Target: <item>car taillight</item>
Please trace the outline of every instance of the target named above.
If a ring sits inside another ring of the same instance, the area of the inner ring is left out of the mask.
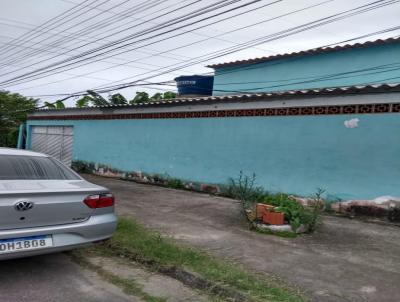
[[[110,207],[114,205],[115,200],[113,195],[110,193],[106,193],[104,194],[90,195],[85,198],[84,202],[88,207],[93,209],[98,208]]]

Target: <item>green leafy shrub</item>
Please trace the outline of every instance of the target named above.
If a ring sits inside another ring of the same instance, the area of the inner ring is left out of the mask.
[[[293,230],[296,230],[307,220],[306,215],[307,217],[306,209],[302,205],[295,201],[288,198],[288,195],[284,194],[278,194],[276,195],[268,196],[264,199],[264,203],[273,205],[277,207],[275,210],[279,212],[283,212],[285,214],[285,218],[291,226]]]
[[[309,212],[306,218],[307,221],[305,222],[308,227],[308,231],[311,232],[315,231],[315,230],[321,222],[321,217],[320,215],[324,208],[324,202],[322,196],[325,192],[325,190],[318,188],[316,193],[314,195],[314,201],[313,205],[309,208]]]
[[[167,184],[166,185],[171,188],[178,189],[184,189],[185,187],[184,183],[179,179],[177,178],[173,178],[169,177],[167,180]]]
[[[322,195],[325,191],[321,189],[317,189],[319,190],[315,193],[313,205],[305,207],[296,201],[292,199],[291,200],[287,194],[280,194],[270,195],[265,197],[263,203],[273,205],[278,207],[274,210],[285,213],[285,218],[291,226],[295,232],[302,224],[306,227],[308,232],[313,232],[317,227],[320,223],[320,214],[323,208],[323,204]]]

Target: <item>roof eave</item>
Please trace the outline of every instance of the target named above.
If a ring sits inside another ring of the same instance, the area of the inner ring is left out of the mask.
[[[65,110],[65,111],[90,110],[108,110],[126,108],[162,107],[167,107],[191,104],[198,104],[235,101],[242,101],[262,99],[290,98],[293,97],[304,97],[333,96],[356,94],[393,93],[400,92],[400,83],[394,83],[392,84],[378,84],[360,85],[341,87],[319,88],[310,89],[294,90],[270,92],[265,92],[242,94],[238,94],[215,96],[192,98],[181,98],[164,101],[159,101],[155,102],[130,105],[124,105],[104,106],[81,108],[73,107],[61,109],[39,109],[32,112],[59,112]]]
[[[255,58],[242,60],[238,60],[229,62],[213,64],[208,65],[205,67],[216,69],[242,65],[262,63],[275,60],[297,57],[302,56],[312,55],[332,52],[341,51],[349,49],[362,48],[373,46],[386,44],[400,42],[400,37],[396,37],[398,38],[379,39],[372,41],[368,41],[363,43],[347,44],[341,46],[327,47],[320,47],[312,49],[302,51],[287,53],[280,54],[264,57]]]

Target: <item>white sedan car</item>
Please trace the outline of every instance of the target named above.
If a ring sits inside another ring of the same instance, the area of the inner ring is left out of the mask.
[[[111,237],[116,228],[117,219],[114,210],[114,196],[105,188],[88,182],[73,171],[58,161],[46,155],[29,151],[4,148],[0,148],[0,260],[63,251],[105,240]]]

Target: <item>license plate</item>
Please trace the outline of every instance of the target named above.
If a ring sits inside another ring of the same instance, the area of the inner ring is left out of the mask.
[[[47,248],[53,246],[52,236],[48,235],[43,236],[36,236],[19,238],[9,239],[4,239],[0,240],[0,254],[11,253],[16,252],[33,250]]]

